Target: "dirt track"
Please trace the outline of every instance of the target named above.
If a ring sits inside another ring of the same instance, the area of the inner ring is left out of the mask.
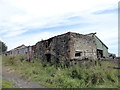
[[[37,84],[37,83],[30,81],[24,80],[23,78],[19,77],[16,75],[12,73],[7,71],[8,70],[3,69],[5,70],[2,70],[2,78],[3,80],[7,80],[12,82],[16,84],[12,87],[19,88],[46,88],[42,86]]]

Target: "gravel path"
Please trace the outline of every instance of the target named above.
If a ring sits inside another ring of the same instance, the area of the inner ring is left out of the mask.
[[[3,70],[2,73],[2,78],[3,80],[7,80],[12,82],[15,83],[14,87],[17,88],[46,88],[42,86],[37,84],[37,83],[25,80],[12,73],[6,72],[8,71]]]

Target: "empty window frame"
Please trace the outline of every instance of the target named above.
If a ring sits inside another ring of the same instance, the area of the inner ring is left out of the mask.
[[[76,51],[75,53],[75,57],[79,57],[82,56],[82,52],[80,51]]]

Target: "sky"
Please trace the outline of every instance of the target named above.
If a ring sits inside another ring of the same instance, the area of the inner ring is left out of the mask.
[[[65,33],[71,31],[69,32],[74,32],[82,34],[94,33],[94,32],[98,33],[95,35],[97,36],[103,41],[105,45],[107,45],[109,49],[108,50],[109,52],[118,55],[118,1],[120,0],[0,0],[0,40],[1,40],[6,43],[7,47],[8,45],[8,50],[10,50],[14,48],[23,44],[27,45],[26,46],[30,45],[34,45],[39,41],[47,39],[51,37]]]

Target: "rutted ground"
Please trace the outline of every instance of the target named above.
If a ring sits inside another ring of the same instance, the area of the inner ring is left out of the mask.
[[[18,76],[13,73],[9,72],[11,71],[5,70],[5,67],[2,72],[2,79],[5,80],[10,81],[16,84],[12,87],[19,88],[46,88],[42,86],[37,84],[37,83],[25,80],[22,78]]]

